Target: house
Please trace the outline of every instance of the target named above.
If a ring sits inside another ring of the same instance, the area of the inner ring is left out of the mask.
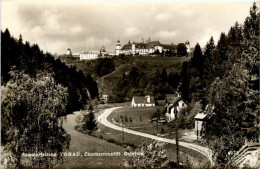
[[[103,94],[99,96],[100,100],[108,100],[108,95]]]
[[[179,100],[180,96],[179,94],[166,94],[165,97],[165,102],[166,104],[175,103],[177,100],[178,98]]]
[[[197,139],[200,139],[204,134],[206,122],[207,118],[209,120],[214,114],[214,107],[215,109],[214,105],[209,104],[205,107],[204,111],[201,111],[194,117],[195,121],[195,133],[197,137]]]
[[[200,112],[194,117],[195,121],[195,131],[197,138],[198,139],[202,137],[204,133],[203,130],[204,132],[204,128],[207,114],[203,113],[205,112]]]
[[[166,106],[166,115],[165,113],[166,119],[168,122],[173,121],[176,117],[175,118],[176,113],[179,114],[179,112],[180,112],[186,108],[187,108],[187,106],[183,100],[181,98],[179,94],[166,94],[165,103],[166,103],[165,108]]]
[[[148,107],[155,106],[155,102],[154,97],[152,97],[148,95],[146,96],[133,96],[131,104],[132,107]]]

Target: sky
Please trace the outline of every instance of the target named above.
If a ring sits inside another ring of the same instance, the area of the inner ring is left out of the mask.
[[[77,53],[85,51],[98,50],[103,46],[109,51],[114,50],[118,39],[122,45],[130,41],[139,42],[143,39],[159,40],[161,43],[168,44],[172,43],[176,44],[185,42],[188,39],[193,48],[198,42],[203,48],[212,35],[216,43],[217,42],[221,32],[228,33],[230,27],[234,25],[237,20],[241,25],[249,14],[249,10],[253,3],[252,1],[232,2],[214,2],[196,1],[190,2],[184,1],[180,2],[166,1],[154,2],[156,1],[136,1],[132,2],[128,1],[76,1],[33,1],[25,0],[21,1],[7,0],[3,0],[1,6],[1,30],[4,31],[7,27],[11,34],[17,39],[20,33],[23,37],[24,41],[28,41],[32,44],[37,43],[42,50],[46,52],[61,54],[66,53],[66,49],[68,48]]]

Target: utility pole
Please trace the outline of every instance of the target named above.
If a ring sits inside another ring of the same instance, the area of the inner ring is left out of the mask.
[[[119,121],[119,109],[118,111],[118,123]]]
[[[157,130],[156,135],[158,135],[158,117],[156,122],[157,124]]]
[[[121,119],[122,131],[122,147],[124,144],[124,127],[123,118],[119,118]],[[119,109],[118,111],[118,119],[119,117]]]
[[[159,109],[157,107],[156,114],[156,119],[157,127],[157,131],[156,136],[158,133],[158,126],[159,128],[158,123],[160,118]]]
[[[179,160],[179,148],[178,133],[178,115],[177,106],[175,106],[174,109],[175,113],[176,123],[175,130],[176,128],[176,156],[177,168],[180,169]]]
[[[124,129],[123,118],[122,121],[122,147],[124,144]]]

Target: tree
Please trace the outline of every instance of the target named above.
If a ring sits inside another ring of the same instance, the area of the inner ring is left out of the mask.
[[[259,92],[254,90],[250,89],[249,85],[248,76],[248,72],[245,68],[242,63],[235,63],[232,70],[222,81],[218,77],[213,83],[210,92],[209,100],[211,104],[215,106],[214,112],[215,114],[211,119],[210,123],[207,127],[208,136],[210,136],[212,140],[218,140],[225,145],[222,149],[213,145],[212,148],[215,152],[215,157],[218,162],[225,164],[229,162],[229,156],[226,154],[228,153],[236,151],[244,144],[245,139],[256,141],[258,140],[259,134],[257,131],[257,123],[259,118],[257,104],[257,99]]]
[[[21,71],[35,78],[37,73],[43,70],[47,72],[51,73],[56,82],[68,88],[68,94],[69,92],[68,101],[66,107],[66,115],[74,111],[79,110],[85,106],[89,98],[93,98],[98,95],[97,85],[91,76],[85,77],[81,71],[76,70],[76,67],[69,67],[67,66],[59,60],[55,60],[51,54],[42,52],[37,44],[30,45],[29,42],[22,43],[24,42],[21,34],[18,39],[11,37],[8,28],[5,32],[1,32],[2,38],[1,50],[2,54],[2,60],[5,64],[2,65],[1,70],[1,74],[2,84],[6,84],[11,78],[9,74],[8,74],[12,67],[16,67],[14,68]]]
[[[197,43],[194,50],[192,60],[191,58],[191,63],[192,67],[193,67],[199,70],[200,76],[201,77],[203,73],[204,61],[205,63],[204,58],[202,54],[202,51],[200,45]]]
[[[257,7],[255,1],[253,5],[250,9],[250,16],[246,18],[246,19],[244,23],[244,27],[243,32],[245,36],[246,39],[249,39],[254,36],[259,37],[259,8]]]
[[[182,95],[182,97],[185,101],[189,102],[190,100],[190,94],[189,90],[190,92],[189,88],[190,82],[188,71],[188,62],[184,62],[182,65],[181,78],[180,89],[179,89]]]
[[[259,141],[259,90],[259,78],[259,23],[259,17],[254,17],[259,15],[259,11],[254,4],[250,11],[250,16],[246,19],[244,28],[248,30],[245,33],[245,37],[240,44],[241,51],[239,54],[235,51],[231,50],[229,55],[238,55],[236,60],[228,60],[228,62],[232,62],[232,67],[230,71],[227,71],[225,75],[222,79],[216,78],[210,87],[208,101],[215,106],[214,114],[210,122],[207,126],[207,139],[212,141],[211,147],[214,153],[214,157],[219,164],[223,166],[230,163],[230,154],[232,154],[240,148],[244,144],[245,140],[254,141]],[[218,143],[214,144],[214,139]],[[249,25],[252,24],[252,27]]]
[[[228,41],[230,46],[234,48],[239,48],[239,45],[240,47],[242,40],[243,42],[243,33],[242,28],[238,23],[237,21],[234,26],[233,25],[228,33]]]
[[[222,32],[220,36],[220,38],[217,44],[216,48],[214,52],[213,58],[213,62],[212,67],[215,77],[223,77],[224,74],[226,70],[230,66],[226,64],[228,59],[229,59],[228,52],[229,52],[231,48],[230,47],[229,39],[227,35],[223,32]]]
[[[162,114],[158,108],[157,108],[156,112],[153,113],[151,117],[152,119],[155,118],[156,118],[156,125],[157,123],[156,128],[156,134],[158,134],[158,123],[162,115]]]
[[[159,55],[160,53],[159,49],[156,49],[154,52],[154,54]]]
[[[164,67],[162,71],[161,76],[162,84],[166,84],[167,80],[167,73],[165,67]]]
[[[185,44],[183,43],[179,43],[177,47],[177,55],[180,56],[186,56],[187,54],[187,48]]]
[[[215,65],[213,58],[214,58],[213,56],[213,52],[215,48],[214,40],[212,36],[209,41],[209,43],[208,41],[205,48],[204,57],[204,68],[203,73],[204,71],[203,76],[204,74],[203,81],[203,85],[206,85],[207,86],[214,80],[215,76],[213,68],[214,63]]]
[[[180,73],[175,73],[171,72],[170,74],[169,72],[168,79],[168,84],[175,89],[177,89],[178,86],[180,82],[181,78],[182,77],[178,74]]]
[[[176,168],[176,163],[174,163],[167,155],[167,151],[163,148],[164,144],[163,143],[155,142],[150,143],[152,144],[142,146],[142,147],[136,150],[136,152],[139,152],[143,154],[139,156],[135,156],[125,159],[122,165],[127,168],[135,168],[139,169],[144,168]]]
[[[97,63],[95,67],[95,71],[98,76],[101,77],[114,71],[115,70],[115,66],[113,60],[109,58],[99,58],[98,60],[97,58]]]
[[[85,129],[89,130],[91,134],[93,132],[97,129],[97,124],[95,118],[95,116],[92,110],[91,109],[88,115],[87,120],[85,124]]]
[[[10,72],[11,80],[6,85],[6,90],[5,95],[2,95],[2,101],[1,108],[2,112],[1,116],[2,130],[2,142],[4,145],[4,150],[10,157],[6,157],[7,163],[7,168],[11,168],[15,167],[20,168],[21,166],[32,167],[44,167],[48,168],[53,166],[57,162],[63,158],[60,153],[69,147],[70,139],[70,135],[68,135],[62,127],[62,121],[61,116],[66,110],[66,106],[68,94],[67,88],[64,88],[62,85],[55,83],[54,78],[48,73],[43,72],[36,74],[36,78],[33,78],[23,72],[14,70]],[[57,157],[37,157],[39,158],[28,157],[25,162],[21,153],[55,153]]]

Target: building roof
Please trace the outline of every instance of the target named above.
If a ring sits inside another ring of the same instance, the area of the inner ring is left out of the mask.
[[[143,43],[136,43],[136,48],[143,48],[143,49],[147,48],[147,44]]]
[[[208,115],[203,113],[199,113],[193,118],[197,119],[201,119],[201,120],[205,118],[205,117]]]
[[[180,98],[177,94],[166,94],[166,103],[171,103],[172,104],[178,101]]]
[[[96,54],[96,55],[100,54],[100,51],[90,51],[88,52],[84,52],[80,53],[80,55],[85,54]]]
[[[132,42],[134,43],[130,43],[130,40],[127,45],[126,43],[123,47],[123,49],[132,49],[132,44],[135,44],[135,47],[141,49],[153,48],[157,46],[160,46],[164,48],[165,49],[171,50],[175,50],[177,49],[177,45],[171,44],[161,44],[160,41],[147,41],[147,43],[143,42],[138,43]],[[119,46],[119,43],[116,45]]]
[[[132,49],[132,44],[125,44],[123,47],[124,51],[126,49]]]
[[[161,45],[164,49],[171,50],[176,50],[177,48],[177,46],[173,44],[163,44]]]
[[[161,43],[158,41],[152,41],[147,43],[148,48],[154,48],[156,46],[161,46]]]
[[[147,97],[145,96],[133,96],[133,98],[136,104],[155,104],[155,101],[153,96],[150,96],[150,102],[147,102]]]

